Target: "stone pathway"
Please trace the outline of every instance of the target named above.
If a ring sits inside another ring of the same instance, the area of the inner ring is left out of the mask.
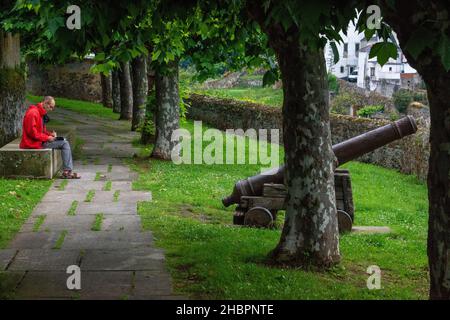
[[[153,247],[151,232],[142,230],[140,218],[137,212],[138,201],[151,201],[151,193],[132,191],[132,181],[136,178],[136,174],[123,164],[123,160],[132,156],[136,151],[130,142],[137,136],[129,131],[129,123],[116,121],[94,120],[88,117],[64,110],[58,110],[51,117],[67,123],[73,123],[77,130],[77,136],[85,141],[83,149],[84,160],[75,162],[75,170],[82,175],[82,180],[55,180],[50,190],[35,209],[20,231],[5,250],[0,250],[0,271],[6,272],[15,289],[15,297],[19,299],[170,299],[179,298],[172,295],[171,279],[165,268],[164,252]],[[68,290],[67,279],[72,275],[65,272],[70,265],[79,266],[81,271],[81,290]]]

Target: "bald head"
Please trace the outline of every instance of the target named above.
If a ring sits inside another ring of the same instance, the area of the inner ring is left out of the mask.
[[[52,96],[45,96],[43,101],[43,105],[44,109],[48,112],[48,111],[52,111],[54,110],[56,105],[55,100]]]

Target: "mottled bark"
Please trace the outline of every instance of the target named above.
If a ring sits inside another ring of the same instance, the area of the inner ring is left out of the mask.
[[[133,84],[133,112],[132,127],[132,131],[134,131],[142,125],[144,121],[145,117],[145,105],[147,98],[148,90],[147,67],[146,56],[136,57],[132,62]]]
[[[155,69],[154,71],[151,65],[152,62],[151,57],[150,51],[149,49],[149,54],[147,60],[147,70],[148,88],[148,95],[151,95],[152,93],[155,89]]]
[[[4,32],[0,30],[0,147],[8,143],[21,134],[21,124],[25,109],[25,80],[24,73],[20,68],[20,36]]]
[[[286,31],[278,24],[267,25],[264,12],[257,1],[253,1],[254,5],[250,10],[250,16],[258,22],[269,37],[269,43],[276,53],[282,77],[284,98],[282,111],[283,117],[283,133],[286,169],[285,182],[288,189],[286,217],[280,241],[270,256],[272,263],[303,267],[326,268],[331,267],[340,261],[338,224],[335,204],[334,179],[335,158],[332,149],[329,121],[329,110],[327,76],[323,51],[299,43],[299,31],[294,27]]]
[[[133,95],[131,75],[130,64],[129,62],[125,62],[120,64],[119,78],[120,86],[120,93],[121,107],[120,120],[131,120],[133,111]]]
[[[103,106],[108,108],[112,108],[113,104],[112,99],[112,80],[110,75],[107,76],[102,73],[100,74],[101,78],[102,96],[102,102]]]
[[[171,160],[171,152],[176,143],[171,141],[173,130],[179,129],[180,113],[179,100],[178,75],[178,60],[170,63],[167,71],[163,74],[157,72],[155,85],[156,89],[156,113],[155,117],[156,135],[155,145],[152,153],[152,157],[168,160]]]
[[[429,209],[428,238],[428,244],[427,248],[429,261],[430,277],[430,299],[450,299],[450,103],[450,72],[446,71],[439,56],[428,48],[415,59],[405,46],[418,26],[428,25],[432,34],[439,34],[440,30],[447,22],[438,17],[445,17],[450,15],[450,9],[447,1],[441,0],[428,1],[425,6],[421,0],[398,0],[393,8],[384,1],[380,2],[384,17],[397,34],[401,47],[409,62],[422,76],[426,84],[430,105],[431,125],[430,140],[431,148],[429,161],[428,184]],[[435,21],[433,26],[428,22]]]
[[[113,112],[116,113],[120,113],[121,111],[120,87],[119,71],[118,70],[114,70],[111,77],[112,79],[112,94]]]

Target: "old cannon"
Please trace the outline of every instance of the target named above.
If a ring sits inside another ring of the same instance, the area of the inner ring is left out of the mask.
[[[271,227],[275,221],[277,212],[286,208],[286,198],[287,192],[284,182],[284,171],[286,167],[282,166],[263,173],[237,182],[231,195],[223,199],[222,203],[227,207],[233,204],[238,204],[233,218],[234,224],[261,227]],[[333,146],[333,150],[338,162],[338,166],[379,148],[389,143],[415,133],[417,128],[414,118],[407,116],[395,122],[368,132]],[[354,218],[354,209],[350,175],[348,171],[337,169],[334,174],[335,182],[336,205],[337,209],[339,229],[342,232],[351,230]]]

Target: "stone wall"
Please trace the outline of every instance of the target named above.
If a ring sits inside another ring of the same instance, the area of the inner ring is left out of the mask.
[[[241,129],[246,130],[250,128],[259,129],[282,129],[281,109],[253,103],[244,102],[228,99],[222,99],[201,95],[193,94],[186,101],[189,105],[187,117],[194,120],[201,120],[214,127],[222,130],[231,129]],[[419,131],[414,135],[392,143],[366,155],[356,160],[399,170],[404,173],[413,174],[422,179],[426,178],[428,168],[429,146],[429,128],[419,126]],[[388,120],[359,118],[349,116],[330,114],[330,122],[333,144],[341,142],[371,130],[390,123]]]
[[[69,63],[64,65],[58,65],[46,66],[40,65],[35,62],[28,63],[28,68],[27,91],[32,94],[40,96],[47,95],[88,101],[93,102],[101,102],[101,84],[100,75],[91,73],[90,69],[94,62],[86,58],[86,61]]]

